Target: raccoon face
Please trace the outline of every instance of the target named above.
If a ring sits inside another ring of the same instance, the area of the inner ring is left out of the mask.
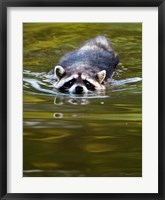
[[[54,87],[60,91],[66,93],[84,94],[93,92],[97,90],[104,90],[105,88],[103,84],[104,80],[106,76],[106,72],[107,71],[103,70],[91,77],[87,72],[82,72],[80,73],[76,72],[70,73],[72,72],[66,72],[64,68],[60,66],[56,66],[54,70],[54,74],[55,78]]]

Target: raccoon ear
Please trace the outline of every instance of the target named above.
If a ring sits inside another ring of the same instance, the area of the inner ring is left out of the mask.
[[[104,70],[101,71],[96,74],[96,77],[99,83],[101,84],[104,80],[106,76],[106,71]]]
[[[55,66],[54,70],[54,74],[56,79],[59,80],[63,77],[65,73],[65,69],[63,67],[59,66]]]

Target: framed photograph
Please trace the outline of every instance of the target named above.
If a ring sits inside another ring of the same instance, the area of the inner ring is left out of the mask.
[[[114,199],[165,199],[164,183],[165,176],[164,127],[164,76],[164,22],[165,4],[163,0],[157,1],[136,1],[132,0],[128,1],[78,1],[74,0],[64,1],[57,0],[47,1],[4,0],[0,4],[1,13],[0,22],[0,57],[1,65],[0,69],[1,79],[0,89],[1,99],[0,164],[0,199],[87,199],[103,198]]]

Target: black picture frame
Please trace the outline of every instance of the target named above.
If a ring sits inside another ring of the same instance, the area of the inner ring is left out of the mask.
[[[164,119],[165,107],[164,109],[165,95],[165,83],[164,79],[165,49],[165,4],[164,0],[106,0],[102,1],[98,0],[1,0],[0,5],[0,72],[0,199],[40,199],[38,198],[47,199],[101,199],[105,198],[110,199],[148,199],[161,200],[165,199],[165,152]],[[81,194],[81,193],[76,194],[72,193],[66,194],[53,193],[49,194],[30,193],[26,194],[19,193],[8,193],[7,190],[7,132],[8,128],[7,123],[7,7],[48,7],[53,7],[110,7],[158,7],[158,31],[159,37],[158,46],[159,44],[158,53],[159,62],[158,60],[159,87],[158,102],[159,103],[158,108],[159,113],[158,118],[158,126],[159,124],[158,133],[158,154],[158,193],[141,193],[143,194],[127,193],[120,194],[108,193],[104,194],[100,193],[97,194],[93,193],[85,193]]]

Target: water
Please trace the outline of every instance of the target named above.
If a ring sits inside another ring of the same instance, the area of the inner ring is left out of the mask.
[[[25,23],[23,27],[24,43],[23,90],[24,90],[23,103],[24,119],[23,123],[24,127],[23,136],[23,176],[28,177],[132,177],[138,177],[142,176],[142,25],[139,23],[131,23],[91,24],[93,23],[81,24],[47,24]],[[120,62],[112,81],[105,93],[83,96],[61,94],[52,88],[52,76],[47,73],[54,67],[60,58],[66,53],[75,49],[81,45],[86,41],[99,35],[104,35],[111,39],[115,51],[119,54]]]

